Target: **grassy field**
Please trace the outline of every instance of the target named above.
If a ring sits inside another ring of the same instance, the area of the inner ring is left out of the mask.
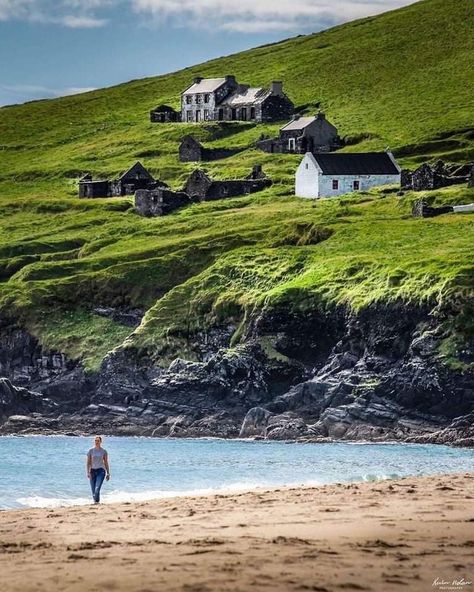
[[[46,345],[83,360],[88,369],[96,370],[106,352],[124,342],[164,363],[176,355],[190,355],[186,337],[195,330],[231,320],[237,327],[235,342],[253,309],[281,303],[300,309],[344,303],[356,309],[381,301],[401,300],[447,305],[459,316],[450,320],[443,355],[452,360],[473,327],[468,322],[474,271],[472,259],[473,215],[449,215],[431,220],[416,220],[409,215],[414,194],[398,197],[392,188],[317,202],[293,198],[293,177],[299,158],[291,155],[267,155],[251,147],[261,133],[276,133],[279,125],[230,124],[226,126],[154,125],[148,122],[148,110],[163,101],[178,107],[179,93],[195,75],[216,76],[233,73],[242,81],[257,85],[279,78],[301,111],[313,112],[318,101],[349,143],[345,150],[393,148],[404,167],[441,156],[455,162],[474,160],[474,58],[472,0],[425,0],[407,8],[213,61],[174,74],[142,80],[86,94],[0,109],[0,308],[3,315],[18,319]],[[180,187],[194,166],[179,164],[176,152],[180,138],[191,131],[208,145],[243,149],[237,156],[205,165],[216,178],[235,178],[248,173],[252,164],[261,163],[275,182],[272,188],[253,196],[196,205],[160,219],[142,219],[134,213],[130,199],[77,200],[77,178],[86,172],[114,177],[138,159],[174,188]],[[95,305],[139,307],[148,311],[137,332],[92,313]],[[474,201],[474,191],[459,186],[430,193],[429,198],[437,203],[466,203]]]

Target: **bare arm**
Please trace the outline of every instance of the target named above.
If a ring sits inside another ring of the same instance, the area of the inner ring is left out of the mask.
[[[90,478],[91,470],[91,456],[88,452],[87,457],[86,466],[87,476],[89,478]]]
[[[110,478],[110,469],[108,459],[108,453],[105,453],[104,458],[104,464],[106,471],[106,480],[109,480]]]

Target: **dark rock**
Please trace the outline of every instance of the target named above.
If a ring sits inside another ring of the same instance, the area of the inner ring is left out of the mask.
[[[125,326],[136,327],[140,324],[145,312],[139,309],[131,309],[127,310],[110,307],[97,307],[93,309],[93,313],[99,316],[105,317]]]
[[[22,415],[37,412],[47,413],[54,412],[57,406],[54,402],[38,393],[33,392],[21,387],[15,387],[7,378],[0,378],[0,418],[8,417],[12,415]]]
[[[192,349],[198,360],[175,359],[165,370],[128,347],[117,348],[107,356],[97,376],[86,376],[80,367],[59,354],[44,352],[32,337],[20,329],[3,324],[0,342],[0,360],[3,370],[24,380],[25,385],[39,384],[42,395],[5,383],[2,401],[2,433],[103,432],[118,434],[177,437],[215,436],[324,441],[330,439],[386,441],[394,440],[473,445],[474,379],[468,368],[474,357],[474,346],[468,343],[462,348],[466,369],[457,370],[442,364],[439,354],[440,345],[445,337],[444,320],[454,313],[446,308],[391,303],[374,305],[356,313],[341,307],[331,310],[296,313],[284,306],[262,311],[250,319],[241,344],[228,349],[236,326],[215,327],[191,337]]]

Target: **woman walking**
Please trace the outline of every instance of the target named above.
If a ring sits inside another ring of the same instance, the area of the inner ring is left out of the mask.
[[[96,504],[100,502],[100,491],[105,477],[107,481],[110,479],[110,471],[107,451],[102,448],[102,436],[95,436],[95,446],[89,450],[87,454],[87,476],[90,481],[93,499]]]

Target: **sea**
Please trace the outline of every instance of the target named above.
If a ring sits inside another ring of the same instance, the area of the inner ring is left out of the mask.
[[[386,443],[297,443],[261,441],[208,439],[163,439],[132,437],[106,437],[103,444],[109,455],[112,480],[103,484],[102,497],[104,503],[135,501],[205,493],[250,490],[258,487],[342,483],[459,472],[474,472],[474,450],[433,445]],[[91,503],[89,483],[86,476],[86,453],[93,444],[92,438],[59,436],[0,436],[0,509],[71,506]]]

